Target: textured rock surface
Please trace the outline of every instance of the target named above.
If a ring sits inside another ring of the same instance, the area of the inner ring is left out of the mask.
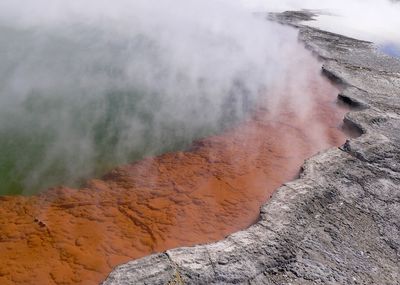
[[[246,230],[236,233],[217,243],[187,248],[179,248],[119,266],[110,275],[104,284],[200,284],[400,284],[400,62],[378,52],[372,44],[300,25],[296,21],[303,18],[296,12],[292,18],[287,12],[280,20],[299,27],[300,37],[310,49],[324,60],[324,72],[333,79],[343,84],[344,89],[339,98],[357,108],[345,116],[345,121],[364,132],[361,137],[347,141],[341,148],[331,149],[306,161],[300,179],[286,184],[277,191],[269,202],[262,207],[260,221]]]

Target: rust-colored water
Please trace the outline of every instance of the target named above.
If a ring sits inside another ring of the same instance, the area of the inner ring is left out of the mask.
[[[247,227],[257,220],[260,207],[281,184],[295,178],[304,160],[323,149],[341,145],[346,137],[339,129],[345,110],[334,104],[338,90],[319,74],[320,66],[315,60],[310,59],[305,65],[287,78],[288,88],[272,89],[251,118],[225,133],[196,142],[190,151],[170,153],[116,169],[100,180],[89,181],[86,187],[78,191],[61,187],[33,197],[0,197],[0,284],[96,284],[105,278],[115,266],[133,259],[175,247],[215,241],[231,233]]]

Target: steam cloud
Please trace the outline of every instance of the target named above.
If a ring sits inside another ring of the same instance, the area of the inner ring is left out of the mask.
[[[221,130],[246,116],[260,95],[285,84],[287,69],[294,68],[293,57],[298,46],[295,30],[254,17],[245,6],[254,8],[262,2],[255,0],[230,1],[224,0],[207,1],[191,0],[138,0],[132,1],[80,0],[2,0],[0,7],[0,194],[21,193],[29,194],[58,184],[73,185],[90,176],[98,175],[119,164],[133,161],[143,157],[186,146],[195,139]],[[310,1],[298,8],[293,1],[284,2],[288,9],[307,8],[321,8],[320,1]],[[343,0],[331,7],[349,6],[353,12],[358,1],[351,2]],[[276,8],[277,1],[266,2],[269,9]],[[278,98],[270,97],[270,106],[277,105]],[[365,18],[369,15],[364,8]]]
[[[396,0],[296,0],[239,0],[244,6],[255,11],[260,11],[264,10],[271,11],[278,11],[308,9],[319,10],[328,14],[318,17],[317,23],[308,23],[326,30],[365,40],[372,41],[379,44],[383,44],[392,42],[400,46],[400,33],[397,31],[400,26],[400,2]]]
[[[260,94],[283,78],[285,49],[292,49],[296,42],[295,31],[254,17],[240,6],[221,1],[146,0],[126,1],[36,1],[2,1],[0,5],[1,64],[0,73],[0,193],[28,193],[61,183],[73,184],[88,176],[99,174],[116,165],[187,145],[194,139],[220,130],[245,116]]]

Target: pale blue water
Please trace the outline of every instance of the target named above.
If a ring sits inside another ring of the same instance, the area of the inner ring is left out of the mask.
[[[400,57],[400,45],[397,45],[393,43],[386,43],[388,44],[381,45],[381,51],[382,51],[387,54],[394,57]]]

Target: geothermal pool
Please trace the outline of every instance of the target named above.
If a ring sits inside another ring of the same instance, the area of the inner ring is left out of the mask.
[[[296,30],[254,17],[246,10],[217,1],[204,2],[183,0],[165,1],[123,1],[110,5],[101,1],[71,1],[49,7],[46,0],[25,1],[22,7],[15,1],[0,2],[0,34],[5,41],[0,45],[0,221],[0,284],[98,284],[119,264],[167,249],[215,241],[255,223],[259,216],[259,209],[280,185],[297,177],[304,160],[325,149],[343,144],[347,136],[342,131],[343,115],[347,110],[336,102],[340,90],[321,75],[321,64],[298,42]],[[50,9],[35,14],[41,3]],[[180,9],[170,9],[171,3]]]
[[[219,240],[234,232],[245,228],[257,221],[260,208],[280,185],[297,177],[304,160],[322,150],[343,144],[346,138],[341,129],[343,115],[347,110],[337,104],[336,100],[339,90],[320,74],[321,64],[301,47],[296,53],[302,63],[301,68],[288,73],[287,81],[297,81],[301,71],[302,83],[295,88],[277,88],[281,101],[272,103],[269,96],[262,96],[249,116],[219,134],[195,141],[188,150],[169,152],[116,168],[99,179],[88,180],[80,189],[58,187],[34,196],[4,196],[0,198],[0,284],[99,284],[115,266],[133,259],[179,246],[187,246]]]

